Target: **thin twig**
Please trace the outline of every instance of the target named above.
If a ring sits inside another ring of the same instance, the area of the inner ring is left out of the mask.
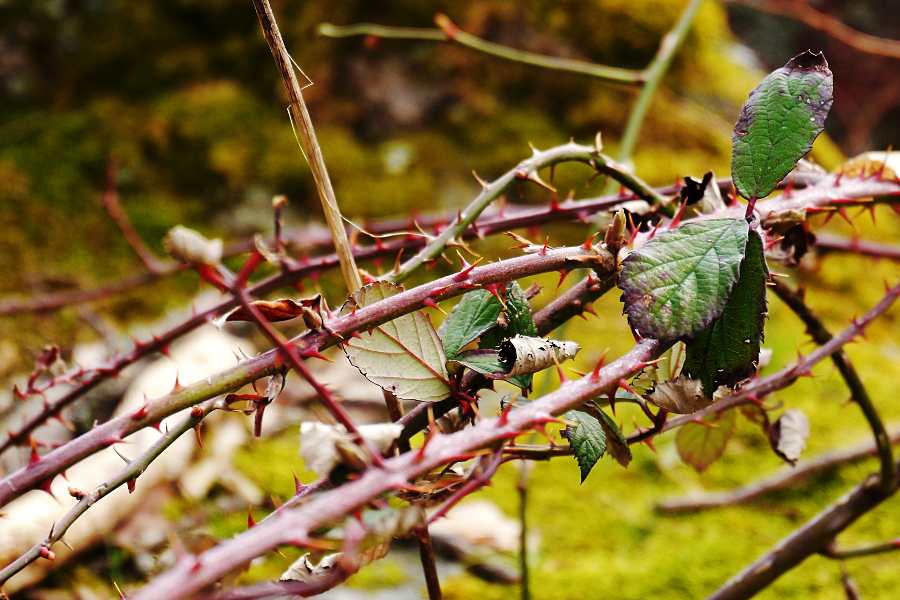
[[[656,90],[661,82],[671,63],[674,56],[684,39],[703,0],[691,0],[690,4],[686,7],[674,28],[663,37],[656,55],[645,71],[646,79],[640,93],[631,110],[620,144],[618,152],[618,160],[626,164],[630,162],[640,131]]]
[[[155,275],[165,274],[176,271],[179,265],[173,261],[161,262],[147,246],[136,230],[119,202],[116,179],[117,175],[117,167],[115,159],[111,159],[107,162],[106,181],[105,188],[102,198],[103,206],[112,218],[131,247],[149,272]]]
[[[120,472],[106,480],[91,492],[83,495],[75,505],[58,521],[54,524],[50,533],[47,537],[0,571],[0,585],[30,564],[42,557],[44,552],[49,551],[53,544],[59,541],[75,521],[98,501],[122,485],[134,480],[167,448],[182,435],[192,429],[217,407],[215,398],[198,405],[192,410],[191,414],[166,433],[142,454],[129,462]]]
[[[883,542],[879,542],[844,548],[840,548],[833,544],[828,544],[821,554],[833,559],[842,560],[850,558],[855,558],[890,552],[895,552],[900,550],[900,538]]]
[[[644,182],[624,170],[612,160],[601,154],[598,148],[571,143],[544,151],[534,151],[534,155],[491,183],[482,182],[483,190],[473,202],[459,213],[446,229],[429,242],[427,246],[388,275],[385,279],[394,282],[402,282],[414,271],[427,262],[438,258],[450,242],[460,237],[466,230],[491,203],[502,194],[524,181],[528,180],[544,185],[537,174],[539,170],[564,162],[581,162],[589,165],[598,172],[607,174],[640,197],[657,206],[665,206],[667,201]]]
[[[324,23],[317,28],[319,35],[336,38],[363,35],[379,38],[428,40],[435,41],[451,41],[483,53],[515,62],[553,70],[587,75],[601,80],[619,84],[641,84],[644,79],[644,72],[605,66],[587,62],[557,57],[552,57],[515,49],[487,41],[460,30],[446,15],[439,14],[434,17],[439,29],[403,27],[390,27],[366,23],[341,26]]]
[[[896,480],[892,489],[886,492],[880,488],[878,475],[872,474],[859,485],[788,536],[780,541],[753,563],[727,582],[706,600],[746,600],[769,585],[780,576],[798,565],[813,554],[824,551],[829,543],[842,531],[854,523],[857,519],[873,509],[896,492]]]
[[[761,480],[734,490],[669,499],[657,504],[657,509],[663,512],[685,512],[725,506],[730,506],[752,501],[805,480],[817,474],[834,469],[842,465],[871,457],[877,453],[875,440],[869,439],[862,443],[846,449],[827,452],[808,460],[802,459],[795,467],[785,466],[772,475]],[[900,428],[891,433],[890,438],[895,443],[900,443]]]
[[[870,35],[854,29],[836,19],[818,11],[810,6],[806,1],[792,0],[725,0],[731,3],[737,3],[766,12],[800,20],[810,27],[826,33],[852,47],[868,53],[894,58],[900,58],[900,41]]]
[[[433,547],[427,525],[415,529],[415,533],[419,548],[419,555],[423,568],[429,600],[442,600],[442,594],[438,577]]]
[[[881,473],[880,486],[884,492],[894,487],[894,481],[897,477],[890,440],[879,415],[861,379],[847,356],[841,348],[830,355],[834,363],[851,392],[851,397],[860,407],[872,430],[881,462]],[[792,289],[780,280],[776,279],[772,282],[771,288],[775,293],[803,322],[815,342],[821,346],[826,344],[834,338],[805,302],[802,293]]]

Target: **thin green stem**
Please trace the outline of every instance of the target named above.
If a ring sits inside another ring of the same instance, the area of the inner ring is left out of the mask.
[[[364,35],[381,38],[402,39],[413,39],[437,41],[451,41],[485,54],[520,63],[547,69],[587,75],[605,81],[618,84],[639,85],[644,82],[645,72],[600,65],[587,62],[543,55],[511,48],[485,40],[460,30],[446,15],[438,14],[434,18],[440,29],[401,27],[389,27],[366,23],[343,26],[337,26],[326,23],[320,25],[317,30],[320,35],[337,38]]]
[[[493,182],[482,182],[483,187],[482,191],[469,206],[462,210],[454,221],[419,252],[385,277],[385,280],[399,283],[407,278],[418,268],[424,264],[439,257],[449,243],[460,237],[465,231],[491,203],[501,195],[524,181],[530,181],[548,187],[538,176],[539,170],[564,162],[581,162],[589,165],[600,173],[605,173],[620,183],[639,197],[654,205],[663,206],[666,202],[665,198],[641,180],[618,166],[614,161],[602,154],[597,147],[571,143],[542,151],[535,150],[533,155]]]
[[[830,355],[851,392],[852,398],[860,407],[873,432],[881,465],[879,488],[886,493],[893,489],[897,473],[893,458],[890,438],[873,403],[866,390],[859,376],[843,349],[839,349]],[[777,279],[771,287],[775,293],[805,324],[808,332],[817,344],[824,345],[833,339],[833,335],[827,330],[822,322],[805,303],[801,292],[792,289]]]
[[[855,558],[890,552],[894,552],[900,550],[900,538],[887,541],[861,545],[845,548],[839,548],[832,544],[827,547],[822,553],[825,556],[835,559],[840,559]]]
[[[656,56],[644,72],[645,78],[645,83],[632,109],[619,147],[618,160],[627,164],[631,159],[642,125],[650,106],[653,97],[676,52],[682,43],[703,0],[691,0],[675,27],[663,38]]]
[[[528,532],[527,512],[528,486],[531,472],[533,468],[533,463],[526,461],[521,461],[519,465],[519,472],[516,485],[519,497],[520,540],[519,557],[521,576],[521,600],[531,600],[529,579],[530,580],[527,542]]]

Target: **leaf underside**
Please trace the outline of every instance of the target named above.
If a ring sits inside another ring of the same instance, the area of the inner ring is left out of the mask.
[[[746,199],[766,198],[811,148],[814,141],[821,132],[833,101],[833,77],[823,56],[807,51],[790,60],[785,66],[771,73],[752,91],[743,107],[734,129],[732,157],[732,177],[738,193]]]
[[[619,283],[629,322],[643,337],[669,341],[680,339],[691,339],[722,313],[733,286],[737,280],[747,241],[748,223],[742,219],[715,219],[682,225],[676,229],[660,233],[638,250],[629,255],[623,262]]]
[[[616,423],[594,402],[599,412],[600,419],[599,421],[605,433],[607,442],[607,452],[611,456],[622,466],[627,468],[632,459],[632,454],[626,437]]]
[[[736,421],[737,410],[731,409],[703,417],[703,421],[714,426],[703,425],[696,423],[687,423],[679,429],[676,438],[676,448],[683,461],[691,466],[698,472],[703,472],[717,460],[721,457],[730,438]]]
[[[448,376],[444,349],[429,317],[420,310],[397,318],[349,340],[343,347],[348,358],[370,381],[391,392],[399,398],[430,402],[444,399],[449,393]],[[343,307],[341,313],[345,314],[401,292],[402,287],[386,282],[377,282],[362,288],[353,294]]]
[[[733,389],[735,385],[753,375],[757,367],[767,311],[766,282],[768,276],[762,240],[757,232],[751,231],[747,242],[745,259],[741,263],[739,280],[735,285],[720,317],[711,322],[708,327],[687,344],[686,357],[683,373],[702,382],[704,395],[711,399],[717,387],[724,385]]]
[[[501,361],[499,357],[499,351],[495,350],[471,350],[457,354],[452,360],[458,362],[468,368],[492,379],[503,379],[508,372],[508,368],[506,364]]]

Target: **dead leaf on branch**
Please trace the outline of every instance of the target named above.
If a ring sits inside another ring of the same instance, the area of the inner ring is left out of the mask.
[[[445,352],[441,341],[428,316],[421,311],[415,311],[383,324],[370,331],[350,339],[344,346],[344,351],[351,363],[371,381],[400,398],[428,402],[438,401],[446,397],[450,392]],[[351,296],[342,308],[341,314],[350,314],[358,308],[366,306],[402,292],[404,288],[392,283],[380,281],[361,288]]]
[[[332,425],[316,422],[303,422],[300,428],[300,454],[304,461],[306,468],[313,471],[320,477],[326,477],[340,464],[344,464],[353,470],[367,467],[369,459],[342,425]],[[357,427],[360,433],[376,451],[383,453],[387,451],[402,431],[402,425],[391,423],[363,425]]]
[[[805,447],[810,434],[810,425],[806,416],[800,409],[789,409],[784,412],[779,419],[772,424],[769,430],[769,440],[774,451],[782,458],[791,465],[795,465]]]
[[[279,322],[293,319],[302,315],[306,324],[311,330],[320,327],[324,320],[323,316],[327,309],[324,305],[321,295],[318,294],[312,298],[302,299],[298,302],[291,299],[280,299],[272,301],[261,300],[252,302],[251,305],[258,310],[265,319],[270,322]],[[253,317],[242,307],[238,307],[225,317],[225,321],[254,321]]]
[[[688,378],[683,373],[671,381],[661,381],[657,382],[653,391],[644,398],[661,408],[675,414],[692,414],[712,405],[714,401],[704,397],[701,381]]]

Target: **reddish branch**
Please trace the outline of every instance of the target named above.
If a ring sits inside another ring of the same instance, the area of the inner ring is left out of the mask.
[[[615,389],[620,380],[640,370],[659,348],[655,340],[645,340],[624,356],[600,370],[596,376],[591,375],[565,384],[557,391],[500,417],[483,420],[473,427],[448,435],[436,433],[424,448],[385,461],[385,469],[370,468],[356,480],[312,498],[302,506],[285,512],[198,556],[184,558],[168,572],[159,577],[131,596],[135,600],[163,598],[174,600],[190,596],[256,557],[285,544],[304,546],[317,528],[337,523],[370,500],[387,493],[408,488],[415,479],[470,452],[487,447],[499,447],[504,441],[543,423],[554,421],[554,417],[591,399]]]
[[[330,319],[323,331],[309,331],[292,341],[300,347],[301,354],[320,351],[357,332],[365,331],[432,303],[462,294],[478,286],[506,282],[541,273],[583,267],[609,272],[615,269],[615,260],[607,251],[580,247],[547,251],[475,267],[466,276],[450,275],[360,309],[351,314]],[[276,351],[270,351],[187,388],[152,401],[136,415],[123,415],[97,427],[0,480],[0,506],[61,472],[70,465],[142,428],[153,425],[167,416],[214,396],[234,391],[243,385],[276,372],[284,366],[284,361]],[[182,326],[184,333],[199,324],[196,317]]]

